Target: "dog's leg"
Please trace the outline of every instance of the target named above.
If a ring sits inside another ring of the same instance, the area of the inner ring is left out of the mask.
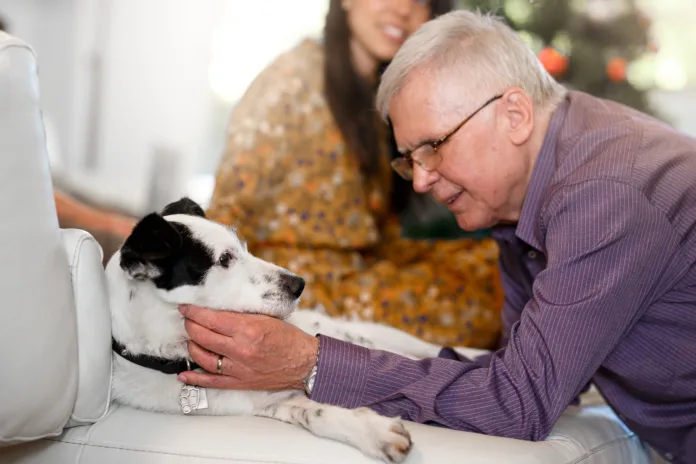
[[[349,409],[317,403],[302,395],[298,395],[282,402],[268,406],[261,410],[256,412],[256,415],[271,418],[292,424],[299,425],[318,436],[335,440],[351,445],[368,455],[387,462],[394,463],[404,461],[412,446],[411,439],[401,420],[382,416],[367,408]]]
[[[352,321],[333,318],[311,310],[297,310],[286,320],[309,334],[314,335],[318,333],[368,348],[392,352],[413,359],[420,359],[437,357],[442,347],[425,341],[408,333],[386,324],[360,321]],[[475,358],[488,352],[487,350],[465,347],[453,347],[457,352],[471,359]]]
[[[345,334],[361,334],[361,339],[366,339],[371,343],[365,347],[396,353],[414,360],[437,357],[441,350],[442,346],[427,342],[406,332],[385,324],[357,321],[336,321]],[[452,347],[461,355],[472,359],[489,352],[486,350],[467,347]],[[361,345],[360,341],[349,339],[345,340]]]
[[[357,321],[351,321],[332,318],[314,311],[306,310],[296,310],[287,320],[309,334],[315,335],[318,333],[368,348],[382,350],[391,352],[414,359],[428,358],[437,356],[441,348],[393,327],[380,323]]]

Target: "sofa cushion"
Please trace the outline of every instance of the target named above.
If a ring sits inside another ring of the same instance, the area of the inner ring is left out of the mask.
[[[340,464],[366,464],[375,462],[348,445],[316,437],[301,428],[265,418],[187,416],[158,414],[116,406],[108,416],[92,426],[70,428],[60,437],[0,451],[0,461],[9,464],[49,462],[53,464],[74,463],[86,464],[207,463],[227,463]],[[613,464],[620,463],[647,464],[647,457],[639,440],[621,424],[606,406],[584,408],[578,412],[568,412],[564,414],[546,441],[537,443],[492,437],[407,422],[415,446],[406,464],[431,463],[541,464],[581,463],[586,464]]]
[[[77,395],[70,421],[67,426],[81,425],[94,422],[102,418],[108,411],[110,396],[111,364],[111,322],[106,279],[102,263],[102,249],[93,236],[84,231],[76,229],[62,229],[64,248],[69,261],[77,320],[78,356],[78,376]]]

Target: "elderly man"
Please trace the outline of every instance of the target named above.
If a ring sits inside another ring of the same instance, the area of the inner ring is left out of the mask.
[[[505,335],[501,349],[482,360],[450,359],[453,351],[444,349],[440,358],[412,361],[393,354],[365,349],[324,336],[314,338],[280,321],[262,317],[217,313],[199,308],[184,308],[193,359],[213,372],[221,354],[224,375],[184,373],[190,383],[226,388],[304,388],[317,401],[350,407],[369,406],[380,413],[457,429],[528,440],[544,439],[560,415],[591,381],[630,428],[666,459],[682,463],[696,463],[696,141],[647,116],[617,104],[577,92],[567,92],[548,75],[518,36],[495,18],[458,10],[428,23],[408,39],[383,76],[378,95],[378,109],[391,120],[402,156],[392,164],[419,192],[429,192],[452,211],[464,230],[492,227],[500,247],[500,263],[506,294],[504,311]]]

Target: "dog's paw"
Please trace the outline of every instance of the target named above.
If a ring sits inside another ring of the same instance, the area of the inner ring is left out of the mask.
[[[409,453],[412,447],[411,436],[400,419],[390,418],[379,415],[371,410],[364,408],[355,411],[361,415],[365,423],[365,440],[363,452],[369,455],[388,463],[399,463],[405,460]]]
[[[389,435],[385,437],[382,446],[383,460],[393,463],[399,463],[406,459],[412,447],[412,442],[410,434],[406,429],[401,420],[393,419],[389,431]]]

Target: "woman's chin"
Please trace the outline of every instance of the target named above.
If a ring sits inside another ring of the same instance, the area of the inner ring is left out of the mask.
[[[392,60],[398,51],[399,47],[392,43],[384,41],[380,43],[375,45],[372,51],[373,56],[380,62],[388,62]]]

